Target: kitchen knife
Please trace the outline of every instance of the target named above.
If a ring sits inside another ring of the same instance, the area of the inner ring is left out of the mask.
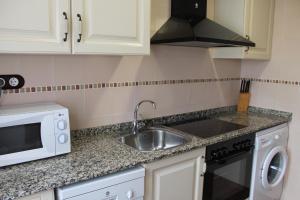
[[[240,89],[240,93],[242,93],[243,84],[243,80],[242,79]]]
[[[248,94],[250,92],[251,80],[248,80],[247,91]]]
[[[242,81],[241,93],[245,93],[246,82],[247,81],[243,80]]]

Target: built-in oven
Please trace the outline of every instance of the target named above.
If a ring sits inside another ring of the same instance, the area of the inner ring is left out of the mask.
[[[251,134],[236,138],[228,141],[215,144],[207,147],[206,152],[206,158],[207,170],[204,176],[204,181],[203,200],[244,200],[249,197],[251,178],[252,165],[254,144],[255,139],[255,135]]]

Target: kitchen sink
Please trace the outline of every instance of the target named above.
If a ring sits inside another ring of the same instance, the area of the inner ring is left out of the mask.
[[[163,150],[173,148],[187,143],[191,141],[191,137],[178,131],[165,127],[152,127],[141,131],[136,134],[128,135],[120,138],[119,141],[140,151],[146,151],[146,152],[159,150]]]

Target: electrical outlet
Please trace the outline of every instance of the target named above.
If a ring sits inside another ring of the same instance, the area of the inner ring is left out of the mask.
[[[9,79],[9,83],[11,87],[17,87],[19,84],[19,79],[15,77],[13,77]]]
[[[5,79],[1,78],[0,79],[0,88],[3,88],[4,87],[6,82]]]
[[[2,90],[15,89],[19,89],[23,87],[25,83],[25,82],[24,78],[20,75],[16,74],[9,74],[5,75],[0,75],[0,86]]]

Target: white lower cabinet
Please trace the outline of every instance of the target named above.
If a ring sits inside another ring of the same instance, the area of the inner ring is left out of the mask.
[[[188,200],[202,200],[203,184],[204,179],[203,174],[205,166],[204,160],[205,152],[205,148],[202,149],[197,150],[179,155],[171,158],[165,159],[152,163],[143,165],[146,169],[145,186],[145,200]]]
[[[29,196],[22,198],[18,199],[21,200],[55,200],[54,193],[54,191],[52,190],[48,191],[39,193]]]

